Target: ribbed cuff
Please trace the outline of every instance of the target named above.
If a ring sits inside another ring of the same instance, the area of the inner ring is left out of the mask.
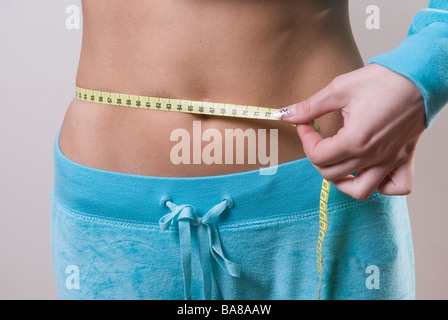
[[[437,115],[448,103],[448,21],[446,11],[429,9],[425,9],[420,12],[415,18],[407,38],[402,42],[398,48],[392,51],[370,58],[367,64],[376,63],[388,68],[408,78],[413,81],[424,97],[426,116],[426,127],[429,128]],[[425,15],[427,10],[441,14],[431,14],[430,19],[419,19]],[[433,21],[438,18],[446,21]]]

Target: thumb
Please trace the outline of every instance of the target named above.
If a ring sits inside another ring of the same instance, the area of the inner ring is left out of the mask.
[[[342,100],[332,84],[329,85],[309,98],[298,103],[276,110],[273,115],[277,118],[293,123],[308,123],[315,119],[316,119],[325,114],[342,108],[343,104]]]

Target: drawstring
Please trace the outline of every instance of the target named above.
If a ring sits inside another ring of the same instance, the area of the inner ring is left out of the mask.
[[[230,198],[224,198],[221,202],[210,209],[204,216],[200,217],[193,206],[188,204],[176,205],[168,199],[162,200],[162,204],[168,206],[171,211],[159,220],[159,224],[161,231],[167,231],[172,224],[177,223],[179,230],[179,236],[184,285],[184,291],[185,299],[191,300],[191,278],[192,270],[191,259],[192,255],[191,234],[191,226],[198,226],[199,252],[201,257],[206,256],[205,259],[200,258],[203,277],[204,299],[211,299],[211,289],[212,279],[211,256],[233,277],[240,277],[241,266],[229,260],[224,256],[218,231],[216,227],[210,220],[218,217],[226,208],[231,206],[232,202]],[[206,239],[208,237],[208,247]]]

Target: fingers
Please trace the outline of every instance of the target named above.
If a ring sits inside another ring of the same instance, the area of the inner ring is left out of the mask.
[[[389,174],[378,188],[378,192],[385,195],[407,195],[411,193],[414,180],[414,158],[412,157]]]
[[[345,129],[341,128],[336,135],[324,139],[316,130],[312,124],[301,124],[297,126],[297,130],[303,145],[304,150],[307,156],[314,165],[321,167],[328,166],[334,164],[352,157],[352,156],[347,149],[348,142]]]
[[[390,172],[390,168],[382,166],[377,166],[363,169],[358,172],[356,176],[350,175],[339,180],[333,182],[334,186],[340,191],[345,193],[358,200],[364,201],[369,198],[387,176]]]
[[[358,171],[371,166],[375,163],[374,162],[361,158],[353,157],[340,162],[336,164],[325,167],[315,167],[320,173],[325,180],[330,181],[336,181],[341,179],[347,176],[356,171]]]
[[[316,119],[325,114],[343,108],[342,101],[340,98],[339,91],[336,89],[338,81],[333,80],[329,85],[304,101],[286,107],[275,111],[274,116],[288,122],[299,123],[308,123],[315,119]]]
[[[358,200],[367,200],[373,193],[377,189],[381,194],[393,196],[410,194],[412,190],[414,173],[414,163],[413,156],[406,161],[398,166],[394,169],[386,166],[379,166],[371,167],[360,170],[356,176],[350,175],[332,182],[336,188]]]

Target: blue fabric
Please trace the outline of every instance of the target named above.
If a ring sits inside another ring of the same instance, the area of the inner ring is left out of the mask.
[[[51,238],[53,269],[59,299],[317,299],[318,289],[317,256],[316,249],[319,230],[319,202],[322,177],[306,158],[279,165],[275,175],[261,175],[258,170],[215,176],[171,178],[127,174],[91,168],[77,163],[64,156],[59,148],[59,130],[54,143],[54,182],[51,192]],[[390,197],[375,193],[366,201],[355,200],[332,187],[330,191],[328,210],[329,224],[323,247],[323,277],[321,299],[415,299],[413,246],[406,197]],[[371,268],[378,268],[377,288],[371,288]]]
[[[429,128],[439,112],[445,107],[448,102],[448,0],[433,0],[429,2],[429,7],[419,12],[414,18],[406,39],[395,50],[370,58],[367,64],[377,63],[405,76],[415,83],[421,92],[425,102],[426,122],[426,127]]]

